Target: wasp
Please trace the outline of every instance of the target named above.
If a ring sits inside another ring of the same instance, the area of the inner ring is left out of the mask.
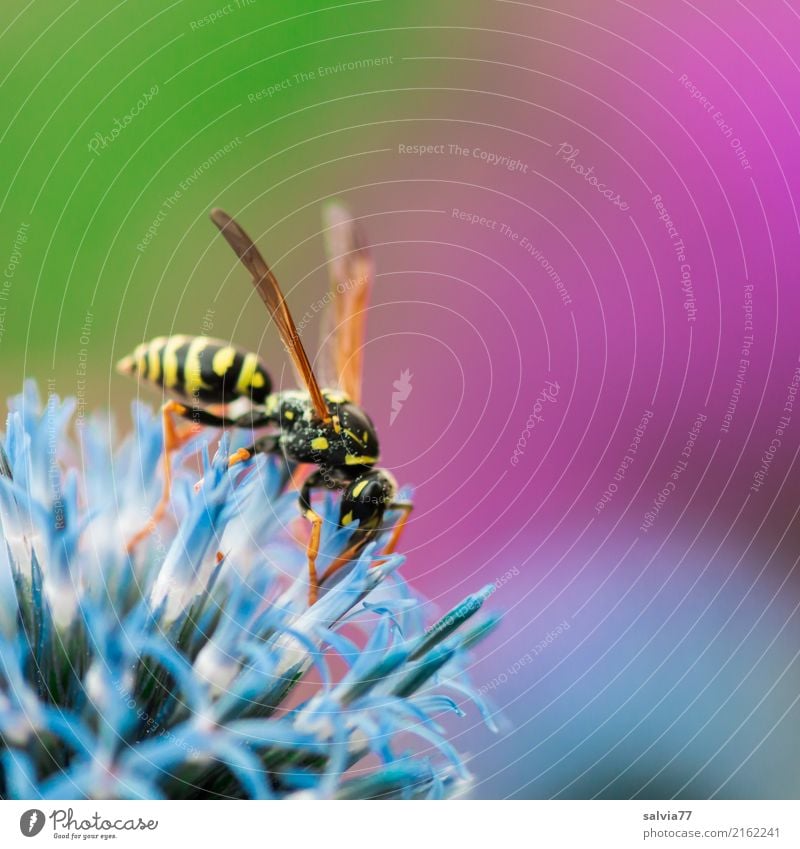
[[[127,543],[130,551],[153,530],[165,513],[170,501],[171,455],[200,426],[265,429],[265,435],[229,456],[230,466],[249,460],[256,452],[279,453],[291,464],[312,464],[315,468],[299,485],[298,501],[301,514],[311,523],[306,552],[309,582],[308,603],[314,605],[322,585],[383,531],[385,512],[398,510],[401,514],[383,551],[387,554],[393,551],[414,505],[398,499],[398,485],[389,471],[377,467],[380,457],[379,442],[374,423],[360,405],[366,316],[375,268],[359,226],[340,204],[330,204],[326,211],[325,232],[329,259],[331,328],[328,337],[330,388],[320,387],[277,279],[256,246],[239,224],[220,208],[212,210],[210,217],[250,275],[254,286],[274,322],[299,378],[300,389],[274,391],[268,370],[257,354],[206,336],[178,335],[159,337],[142,344],[118,363],[117,370],[161,387],[170,397],[162,408],[164,439],[162,495],[148,523]],[[357,524],[347,549],[319,576],[317,564],[323,518],[313,505],[313,493],[323,487],[340,492],[339,528]],[[232,415],[233,406],[245,402],[246,412]],[[176,417],[192,423],[181,428]]]

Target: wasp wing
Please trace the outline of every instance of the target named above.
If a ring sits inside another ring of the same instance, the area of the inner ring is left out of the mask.
[[[361,228],[342,204],[333,201],[324,208],[323,220],[331,290],[332,308],[329,308],[326,338],[327,371],[337,386],[345,392],[355,403],[360,404],[363,378],[363,358],[367,311],[374,278],[374,265]]]
[[[298,333],[296,326],[276,278],[251,239],[235,220],[221,209],[215,208],[211,213],[210,217],[251,275],[257,292],[267,307],[279,331],[283,343],[290,355],[302,382],[308,391],[317,416],[321,419],[328,420],[331,416]]]

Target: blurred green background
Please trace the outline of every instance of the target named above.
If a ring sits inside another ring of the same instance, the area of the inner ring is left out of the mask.
[[[0,141],[5,177],[2,187],[3,260],[13,265],[4,312],[2,392],[16,392],[24,375],[53,380],[60,394],[75,394],[77,383],[88,407],[119,401],[129,388],[111,372],[110,364],[146,338],[173,331],[219,335],[277,356],[280,348],[271,333],[262,338],[265,322],[240,275],[230,280],[232,256],[217,242],[206,212],[216,204],[238,213],[264,246],[299,313],[325,291],[319,203],[346,188],[379,180],[395,136],[381,121],[418,108],[422,87],[434,85],[428,65],[402,61],[404,47],[436,49],[439,17],[469,17],[454,4],[355,2],[328,9],[315,2],[268,3],[263,0],[180,2],[60,2],[45,0],[31,10],[4,3],[0,23],[3,48],[0,67],[5,118]]]

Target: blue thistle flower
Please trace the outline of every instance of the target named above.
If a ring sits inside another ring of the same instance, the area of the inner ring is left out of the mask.
[[[304,552],[285,530],[296,514],[296,494],[287,489],[287,471],[279,459],[261,455],[234,469],[228,469],[229,441],[224,435],[212,459],[201,433],[176,457],[170,515],[131,555],[123,543],[144,523],[158,499],[162,432],[159,418],[141,404],[133,407],[134,431],[120,443],[109,421],[93,418],[68,433],[75,402],[51,396],[43,407],[34,383],[27,383],[22,395],[12,399],[0,462],[0,798],[190,798],[205,797],[440,798],[462,789],[470,776],[436,719],[444,712],[462,713],[455,699],[471,694],[464,670],[466,652],[496,624],[493,617],[471,624],[491,588],[470,597],[426,631],[420,602],[397,574],[402,556],[377,556],[382,540],[376,540],[309,609]],[[334,498],[327,498],[320,563],[331,562],[347,545],[353,529],[337,529]],[[203,481],[182,461],[200,449]],[[489,710],[473,696],[490,725]]]

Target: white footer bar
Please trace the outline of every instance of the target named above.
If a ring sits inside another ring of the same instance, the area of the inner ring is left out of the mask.
[[[472,801],[438,802],[330,802],[308,801],[276,802],[202,801],[172,802],[0,802],[0,847],[85,843],[189,849],[212,847],[319,847],[329,849],[424,849],[440,842],[450,848],[482,846],[488,849],[572,847],[686,847],[800,847],[800,803],[793,801]]]

